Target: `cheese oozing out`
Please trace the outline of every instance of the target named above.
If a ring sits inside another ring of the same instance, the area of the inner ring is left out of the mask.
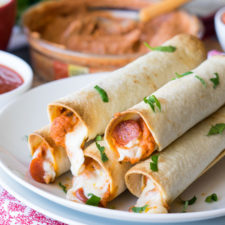
[[[83,193],[86,198],[90,198],[91,197],[87,195],[91,193],[103,199],[108,196],[109,190],[109,184],[110,184],[108,175],[107,174],[103,168],[95,161],[94,160],[90,160],[83,171],[77,176],[73,178],[73,185],[71,189],[67,191],[67,198],[72,201],[81,202],[81,201],[76,195],[76,191],[81,188],[83,189]]]
[[[54,158],[50,149],[49,148],[45,150],[45,152],[44,156],[43,155],[42,152],[41,144],[36,150],[34,153],[32,158],[39,158],[40,156],[40,155],[45,158],[43,158],[43,166],[42,166],[44,171],[44,175],[43,180],[44,178],[45,183],[49,183],[54,181],[56,176],[56,174],[54,166]]]
[[[78,122],[74,127],[72,131],[67,133],[65,136],[65,143],[67,154],[71,163],[71,171],[74,176],[76,176],[82,171],[84,160],[84,156],[82,146],[87,136],[87,129],[79,120]]]
[[[159,190],[153,182],[152,180],[147,178],[147,180],[146,184],[144,184],[142,193],[136,203],[135,207],[142,207],[148,205],[142,213],[158,214],[167,213],[168,213],[168,211],[166,207],[164,206],[162,196]]]
[[[142,149],[139,145],[139,140],[137,139],[133,139],[135,140],[132,140],[127,144],[124,146],[126,148],[119,147],[118,145],[117,150],[119,154],[119,159],[117,160],[122,161],[126,158],[133,159],[140,159],[142,155]]]
[[[134,115],[133,116],[125,119],[117,124],[112,132],[112,142],[114,146],[113,147],[117,152],[119,156],[118,162],[119,161],[128,161],[132,163],[132,164],[136,163],[142,159],[144,159],[148,157],[153,151],[157,149],[157,145],[156,145],[153,137],[148,127],[145,122],[140,116]]]

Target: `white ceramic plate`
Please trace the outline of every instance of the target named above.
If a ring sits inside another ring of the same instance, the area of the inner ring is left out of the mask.
[[[188,199],[196,195],[198,199],[196,203],[188,208],[189,213],[181,213],[182,207],[178,200],[172,205],[170,214],[157,215],[137,214],[127,212],[128,208],[134,204],[137,199],[127,192],[120,196],[111,203],[117,210],[106,209],[75,203],[65,199],[65,195],[60,188],[58,184],[59,180],[63,182],[68,182],[69,173],[56,180],[55,184],[47,185],[38,183],[32,180],[28,172],[28,168],[30,157],[26,141],[24,137],[31,132],[47,124],[48,122],[46,108],[47,104],[55,99],[65,95],[84,86],[86,84],[105,75],[103,74],[85,75],[53,82],[34,89],[26,93],[6,107],[0,114],[0,122],[1,126],[0,135],[0,166],[5,172],[15,180],[27,188],[40,195],[50,200],[74,210],[102,217],[126,221],[148,222],[184,222],[212,218],[225,215],[225,159],[220,162],[206,174],[199,179],[186,190],[181,197],[184,199]],[[219,202],[209,204],[204,202],[206,196],[215,192],[218,194]]]

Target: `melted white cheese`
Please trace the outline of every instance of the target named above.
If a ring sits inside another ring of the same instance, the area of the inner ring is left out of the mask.
[[[126,158],[133,159],[140,159],[142,154],[142,150],[141,147],[138,146],[139,142],[139,140],[138,139],[134,139],[132,140],[126,145],[125,146],[126,148],[117,147],[117,150],[120,156],[118,160],[121,161],[122,161]],[[127,148],[129,149],[126,149]]]
[[[67,198],[71,200],[80,202],[80,200],[76,198],[75,192],[80,188],[83,188],[84,194],[87,198],[90,198],[91,197],[87,195],[90,193],[91,193],[101,198],[102,199],[107,191],[108,191],[109,184],[109,180],[107,175],[103,168],[99,166],[98,167],[100,168],[96,168],[92,171],[88,171],[84,170],[81,174],[76,177],[75,176],[73,182],[73,186],[67,193]]]
[[[73,131],[66,134],[65,139],[65,144],[68,156],[70,160],[71,164],[71,171],[74,176],[77,176],[79,173],[81,169],[84,162],[84,157],[83,150],[81,147],[83,143],[87,136],[87,129],[81,122],[77,122],[79,123],[75,126]]]
[[[142,207],[146,205],[147,205],[146,209],[142,213],[152,213],[156,214],[161,213],[168,213],[167,209],[164,206],[163,202],[162,197],[159,190],[155,187],[154,183],[149,179],[148,178],[147,183],[140,196],[135,206],[136,207]]]
[[[50,149],[47,149],[46,153],[43,160],[43,165],[44,175],[43,179],[44,179],[46,183],[49,183],[54,181],[56,175],[54,167],[54,158]],[[38,157],[39,153],[40,155],[42,150],[40,146],[34,153],[33,155],[33,159]]]
[[[46,154],[45,156],[45,160],[43,166],[43,168],[45,172],[44,179],[46,183],[50,183],[50,182],[54,181],[56,175],[54,167],[54,158],[51,151],[49,150],[51,149],[48,149]]]

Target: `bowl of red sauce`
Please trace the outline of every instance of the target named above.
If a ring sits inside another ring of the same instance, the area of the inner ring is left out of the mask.
[[[2,51],[0,51],[0,108],[4,105],[8,103],[13,99],[26,91],[30,88],[32,84],[33,74],[31,67],[24,61],[18,57],[6,52]]]
[[[0,0],[0,48],[1,50],[5,50],[7,47],[8,43],[15,20],[16,12],[16,0]]]
[[[215,18],[215,26],[217,37],[224,51],[225,51],[225,7],[222,8],[216,13]]]

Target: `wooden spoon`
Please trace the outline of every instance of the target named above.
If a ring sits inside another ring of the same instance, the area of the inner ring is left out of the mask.
[[[158,3],[153,4],[147,7],[140,10],[139,15],[140,21],[145,22],[146,22],[160,15],[170,12],[188,2],[192,0],[163,0]]]

